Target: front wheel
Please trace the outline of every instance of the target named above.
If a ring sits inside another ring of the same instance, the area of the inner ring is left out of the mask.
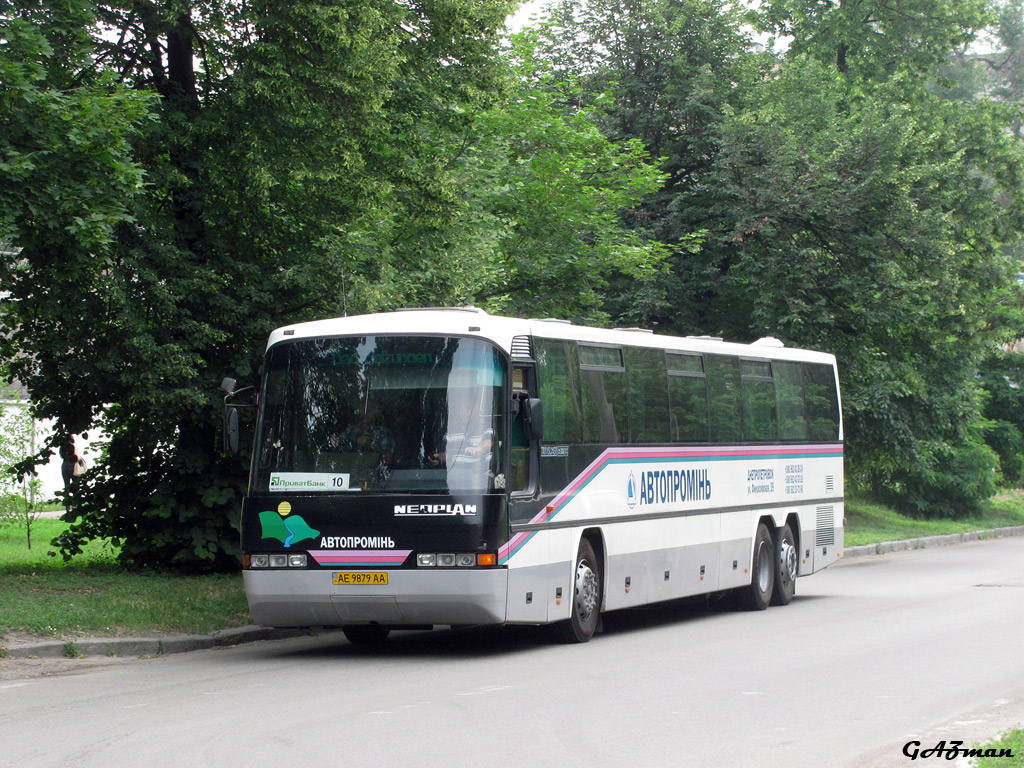
[[[795,580],[797,576],[799,563],[798,554],[793,533],[789,525],[785,525],[777,532],[775,544],[775,577],[771,600],[771,605],[788,605],[795,595]]]
[[[767,526],[762,522],[758,527],[755,537],[752,562],[752,580],[749,586],[741,589],[738,595],[738,600],[741,607],[747,610],[763,610],[769,606],[774,586],[775,567],[774,547],[771,534]]]
[[[580,542],[573,575],[573,586],[572,605],[570,619],[559,626],[561,638],[564,642],[577,643],[587,642],[595,633],[599,620],[602,592],[602,576],[600,563],[589,540],[585,538]]]

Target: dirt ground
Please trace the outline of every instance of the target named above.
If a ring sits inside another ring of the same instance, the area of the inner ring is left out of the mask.
[[[122,657],[86,657],[81,659],[61,658],[0,658],[0,688],[10,687],[20,681],[49,676],[79,674],[103,667],[122,665],[138,661],[138,658]]]
[[[125,656],[87,656],[80,658],[71,658],[50,655],[26,658],[7,656],[0,650],[0,688],[7,687],[6,682],[56,675],[76,674],[101,667],[113,666],[137,661],[139,657]],[[26,633],[16,631],[0,637],[0,647],[16,654],[18,648],[26,644],[39,642],[40,638]]]

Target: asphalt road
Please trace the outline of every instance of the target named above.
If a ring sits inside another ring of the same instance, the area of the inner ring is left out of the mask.
[[[582,647],[553,645],[539,628],[488,628],[393,635],[382,650],[370,651],[351,646],[338,635],[302,638],[132,662],[64,676],[0,681],[0,766],[41,766],[358,766],[375,765],[680,766],[813,768],[934,764],[934,760],[910,761],[901,751],[913,739],[926,748],[942,740],[976,741],[1024,720],[1024,537],[852,560],[798,581],[794,603],[751,614],[694,600],[606,616],[604,633]]]

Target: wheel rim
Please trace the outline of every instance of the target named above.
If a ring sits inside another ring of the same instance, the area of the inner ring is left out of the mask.
[[[791,582],[796,578],[798,566],[798,557],[796,549],[792,542],[787,539],[783,539],[780,549],[780,558],[781,572],[787,576]]]
[[[575,600],[577,612],[581,621],[586,623],[597,609],[597,605],[599,592],[597,575],[586,560],[581,560],[577,565],[575,583]]]
[[[767,544],[763,541],[759,543],[757,555],[757,571],[758,585],[761,592],[767,592],[769,587],[771,562]]]

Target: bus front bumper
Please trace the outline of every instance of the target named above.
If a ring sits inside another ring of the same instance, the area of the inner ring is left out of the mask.
[[[438,625],[500,624],[506,621],[507,585],[507,570],[503,568],[488,569],[408,569],[388,571],[388,585],[334,585],[332,570],[244,570],[243,575],[246,593],[252,618],[258,624],[271,627],[319,626],[339,626],[376,623],[392,627]]]

